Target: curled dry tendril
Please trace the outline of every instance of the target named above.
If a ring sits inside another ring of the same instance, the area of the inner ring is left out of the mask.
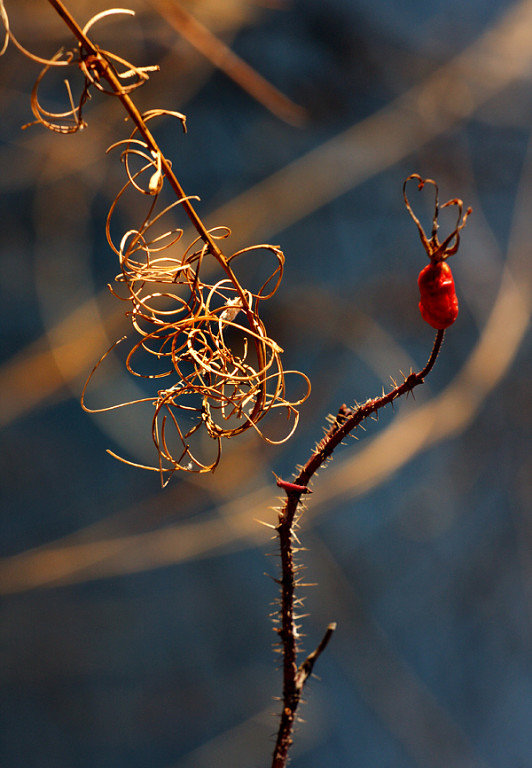
[[[219,264],[210,252],[208,244],[198,237],[186,248],[181,248],[182,229],[172,227],[165,229],[163,222],[185,199],[179,199],[157,210],[164,179],[158,154],[150,151],[135,129],[129,138],[114,145],[109,149],[121,148],[127,180],[111,205],[106,226],[109,244],[118,256],[121,270],[116,280],[125,287],[125,296],[111,288],[114,295],[130,303],[129,316],[139,338],[126,356],[126,368],[134,375],[148,379],[171,379],[169,386],[159,389],[155,397],[142,399],[134,402],[153,401],[152,437],[158,452],[160,472],[182,469],[198,472],[213,470],[219,461],[222,441],[253,428],[269,442],[283,442],[293,433],[298,421],[297,406],[308,396],[309,387],[306,375],[304,396],[292,402],[286,398],[285,377],[280,357],[282,350],[268,335],[259,314],[261,303],[275,294],[282,277],[285,256],[277,246],[263,244],[241,249]],[[150,198],[147,214],[139,228],[127,231],[117,243],[112,236],[112,219],[123,197],[131,187]],[[241,259],[266,256],[273,260],[272,272],[255,292],[243,288],[232,269]],[[289,420],[288,433],[279,441],[265,436],[259,424],[271,410],[283,408]],[[203,460],[191,447],[191,437],[201,429],[216,443],[216,449],[210,461]],[[162,369],[157,372],[147,372],[139,368],[143,352]],[[230,230],[220,227],[208,231],[213,240],[221,240],[228,236]],[[146,122],[167,111],[154,110],[143,116]],[[173,117],[183,120],[183,115],[171,113]]]
[[[73,50],[60,49],[51,59],[45,59],[27,50],[15,37],[9,28],[9,23],[2,0],[0,0],[0,16],[6,30],[4,45],[0,54],[5,50],[9,38],[25,56],[38,63],[44,64],[32,90],[31,99],[31,107],[35,120],[23,126],[25,129],[37,123],[57,133],[74,133],[87,127],[82,114],[84,105],[91,96],[90,89],[93,88],[107,94],[116,95],[115,91],[106,87],[102,79],[102,65],[104,61],[124,83],[122,87],[122,93],[129,93],[147,81],[150,72],[157,71],[158,66],[139,67],[106,50],[99,48],[96,55],[93,50],[86,50],[81,40]],[[69,80],[64,81],[69,108],[59,112],[50,111],[42,105],[39,95],[39,89],[46,75],[55,67],[77,67],[83,76],[83,85],[75,101]],[[119,14],[134,15],[134,10],[115,8],[97,14],[88,21],[81,31],[84,36],[98,22],[105,18]]]
[[[43,61],[16,44],[29,57],[44,64],[32,93],[32,108],[36,121],[54,132],[71,133],[83,128],[82,109],[93,88],[119,98],[135,125],[130,137],[112,145],[109,150],[120,149],[127,179],[110,206],[106,226],[107,240],[119,260],[118,289],[109,288],[114,295],[129,304],[128,314],[138,339],[126,355],[125,365],[131,374],[157,383],[165,380],[166,386],[145,397],[94,410],[85,404],[85,393],[95,371],[119,342],[104,354],[91,373],[82,393],[82,407],[89,412],[101,412],[143,403],[153,404],[151,432],[158,456],[157,466],[147,466],[113,455],[128,464],[160,472],[164,484],[176,470],[207,472],[218,466],[223,441],[252,428],[270,443],[284,442],[295,431],[299,416],[297,408],[308,396],[311,384],[304,374],[290,371],[304,380],[303,394],[296,400],[288,400],[281,357],[282,349],[269,337],[260,315],[261,304],[276,293],[283,275],[284,255],[277,246],[265,244],[246,247],[226,257],[217,244],[231,233],[226,227],[207,229],[191,205],[191,196],[186,196],[146,124],[157,117],[178,119],[186,129],[184,114],[159,108],[140,114],[128,95],[158,67],[138,67],[99,47],[86,36],[96,22],[114,13],[134,13],[118,8],[96,15],[81,29],[59,0],[49,0],[79,40],[77,48]],[[71,109],[56,114],[43,109],[37,93],[44,76],[55,66],[76,66],[84,77],[84,87],[76,105],[67,84]],[[116,212],[131,191],[147,196],[147,212],[140,225],[125,232],[118,240],[113,233]],[[272,261],[270,274],[252,291],[242,285],[234,272],[244,260],[255,259],[261,275],[265,256]],[[264,434],[262,420],[277,408],[284,413],[289,424],[280,440]],[[199,234],[186,248],[182,243],[183,230],[174,224],[174,208],[184,208]],[[161,202],[166,179],[176,198],[168,204]]]

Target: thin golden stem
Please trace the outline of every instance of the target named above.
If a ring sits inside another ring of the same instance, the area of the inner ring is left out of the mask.
[[[221,250],[211,236],[190,201],[185,194],[171,167],[169,162],[161,152],[155,139],[146,124],[140,112],[131,98],[124,90],[112,66],[91,41],[60,0],[48,0],[84,48],[89,54],[97,57],[101,73],[108,82],[128,113],[150,150],[154,152],[161,157],[161,167],[170,184],[178,197],[185,198],[182,204],[194,226],[204,241],[208,244],[209,250],[222,264],[227,261]]]

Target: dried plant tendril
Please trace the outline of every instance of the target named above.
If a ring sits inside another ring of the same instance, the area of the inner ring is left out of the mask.
[[[132,375],[154,382],[153,394],[131,401],[93,410],[85,404],[85,391],[95,371],[119,342],[104,354],[91,373],[82,393],[82,407],[89,412],[101,412],[146,403],[153,405],[151,432],[158,458],[154,466],[147,466],[119,457],[123,462],[160,472],[164,485],[176,470],[203,472],[214,470],[220,459],[223,440],[253,429],[269,443],[280,443],[289,438],[297,426],[299,415],[297,408],[308,396],[311,387],[306,375],[289,371],[304,382],[300,398],[288,399],[285,374],[281,361],[282,349],[268,334],[260,315],[261,304],[276,293],[283,275],[284,255],[278,246],[268,244],[252,245],[226,257],[218,244],[231,233],[226,227],[207,229],[191,204],[196,197],[186,196],[172,170],[171,162],[164,156],[147,125],[153,118],[175,118],[186,131],[186,117],[179,112],[157,108],[141,114],[129,96],[158,67],[139,67],[100,47],[86,36],[96,23],[116,13],[133,15],[133,11],[118,8],[95,15],[82,29],[59,0],[50,0],[78,40],[76,49],[59,52],[49,60],[24,53],[44,66],[34,86],[31,103],[35,121],[58,133],[72,133],[86,126],[81,113],[92,89],[118,97],[135,126],[128,138],[114,143],[107,151],[119,149],[127,179],[110,206],[106,226],[107,239],[119,261],[118,288],[110,291],[129,305],[127,312],[137,339],[126,355],[125,366]],[[70,108],[60,112],[50,112],[41,105],[38,94],[41,81],[52,68],[59,66],[76,67],[85,80],[81,93],[75,101],[70,85],[65,81]],[[119,207],[126,208],[126,196],[133,191],[147,197],[147,211],[141,223],[115,239],[112,230]],[[240,283],[234,272],[235,265],[250,259],[258,260],[271,260],[271,270],[260,286],[252,291]],[[280,438],[264,434],[263,418],[280,410],[288,422]],[[183,229],[175,225],[176,208],[184,209],[199,235],[185,247],[182,243]],[[161,202],[168,185],[175,198],[170,204]]]
[[[153,399],[152,437],[159,456],[158,470],[162,472],[180,470],[199,472],[214,470],[220,458],[222,440],[254,428],[267,442],[282,442],[292,434],[298,422],[297,406],[308,396],[308,378],[302,375],[305,383],[303,396],[294,402],[287,399],[280,347],[268,335],[259,314],[261,303],[275,294],[282,276],[285,256],[276,245],[257,245],[237,251],[222,264],[217,264],[204,241],[197,237],[187,248],[181,247],[182,230],[163,223],[184,200],[178,200],[158,211],[159,196],[164,182],[158,155],[150,153],[144,141],[138,138],[135,129],[129,139],[113,146],[123,148],[121,157],[128,179],[111,206],[106,226],[109,243],[119,258],[120,270],[115,280],[125,288],[124,295],[112,289],[114,294],[130,304],[128,313],[139,338],[127,354],[126,365],[131,374],[145,378],[170,379],[168,386],[158,389]],[[112,219],[123,196],[133,188],[150,198],[148,212],[139,228],[126,232],[118,244],[112,237]],[[269,256],[273,261],[271,273],[258,290],[252,292],[240,284],[232,269],[233,262],[255,256]],[[280,408],[285,411],[289,423],[286,435],[278,441],[264,435],[260,423],[269,412]],[[217,444],[214,457],[207,462],[193,451],[189,440],[201,429]],[[148,373],[137,368],[137,359],[146,354],[164,366],[160,373]],[[228,228],[209,229],[210,237],[221,240],[229,235]],[[140,161],[140,167],[134,171],[132,160]],[[148,114],[147,121],[163,112]],[[170,448],[169,431],[176,449]]]
[[[157,66],[138,67],[122,58],[91,43],[88,52],[80,41],[73,50],[60,49],[51,59],[45,59],[32,53],[22,46],[9,29],[7,18],[2,2],[0,6],[0,15],[6,29],[6,44],[9,37],[19,50],[30,59],[45,65],[35,83],[31,97],[31,108],[36,120],[23,126],[23,129],[39,124],[57,133],[74,133],[85,128],[86,124],[82,116],[83,107],[91,95],[91,88],[112,95],[119,95],[116,91],[105,85],[104,66],[110,66],[117,77],[128,82],[122,86],[121,93],[128,94],[147,81],[151,72],[159,70]],[[65,86],[69,108],[59,112],[51,112],[42,105],[39,96],[39,89],[44,78],[54,67],[77,67],[83,75],[84,83],[76,100],[74,100],[70,83],[65,79]],[[79,33],[86,38],[87,33],[98,21],[118,14],[135,15],[134,10],[115,8],[94,15]]]

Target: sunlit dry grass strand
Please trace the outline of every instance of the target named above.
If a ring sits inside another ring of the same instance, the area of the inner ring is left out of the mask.
[[[0,56],[4,54],[7,49],[9,43],[10,35],[9,20],[4,4],[3,0],[0,0],[0,18],[4,27],[4,40],[1,48],[0,49]]]
[[[215,66],[222,71],[261,104],[278,117],[293,125],[299,126],[304,124],[307,118],[306,109],[296,104],[232,51],[226,44],[175,0],[148,0],[163,18],[183,37]]]

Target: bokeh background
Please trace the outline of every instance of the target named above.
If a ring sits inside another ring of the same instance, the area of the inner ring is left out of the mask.
[[[103,235],[106,210],[123,181],[123,168],[105,148],[128,133],[119,103],[97,93],[86,108],[87,129],[74,136],[58,136],[38,127],[20,130],[31,118],[29,95],[39,69],[11,47],[0,63],[2,340],[0,378],[2,532],[0,570],[2,601],[0,763],[7,768],[256,768],[269,765],[281,683],[271,623],[278,567],[271,531],[256,521],[273,522],[277,494],[272,471],[287,478],[320,436],[325,416],[342,404],[376,395],[396,375],[426,362],[433,336],[418,314],[416,277],[427,260],[401,198],[401,181],[413,171],[438,179],[443,199],[458,195],[475,208],[453,266],[462,308],[429,381],[338,452],[334,462],[319,477],[300,530],[308,582],[305,649],[311,651],[332,619],[339,626],[309,685],[293,752],[293,768],[525,768],[532,763],[532,698],[530,660],[531,534],[527,450],[529,356],[526,343],[530,304],[532,56],[532,2],[437,0],[254,0],[131,0],[136,18],[120,17],[94,28],[94,38],[138,64],[162,67],[134,97],[141,108],[164,107],[187,113],[189,134],[162,125],[159,136],[187,193],[201,195],[200,211],[210,226],[225,224],[233,230],[228,250],[263,241],[281,244],[288,260],[283,286],[266,310],[266,325],[285,350],[285,367],[302,369],[312,377],[313,389],[292,442],[274,449],[250,435],[230,443],[214,476],[178,476],[162,491],[156,474],[132,469],[111,459],[105,448],[143,462],[154,460],[150,434],[129,410],[91,417],[81,411],[79,397],[86,375],[115,338],[129,330],[123,307],[105,288],[119,269]],[[27,47],[45,57],[71,42],[68,32],[44,0],[5,0],[14,32]],[[137,391],[117,358],[109,358],[91,395],[93,405],[115,402]],[[68,6],[81,23],[108,5],[103,0],[69,0]],[[253,69],[222,55],[246,90],[199,50],[219,59],[224,43]],[[50,108],[62,108],[65,91],[59,77],[45,92]],[[431,202],[421,196],[417,206],[428,221]]]

